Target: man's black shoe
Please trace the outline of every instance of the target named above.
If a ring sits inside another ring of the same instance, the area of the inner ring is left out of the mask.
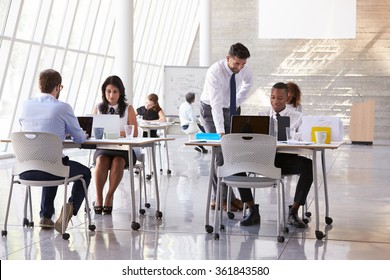
[[[205,154],[208,153],[208,150],[203,147],[204,146],[199,146],[199,148],[203,151],[201,152]]]
[[[249,213],[240,223],[241,226],[249,226],[253,225],[260,224],[261,218],[259,212],[258,204],[257,204],[251,209],[250,209]]]

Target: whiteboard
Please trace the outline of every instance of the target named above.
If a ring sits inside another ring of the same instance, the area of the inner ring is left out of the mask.
[[[179,112],[179,108],[182,103],[185,102],[185,95],[189,92],[195,92],[195,102],[193,103],[193,107],[197,116],[200,114],[200,96],[202,92],[204,84],[206,74],[208,67],[186,66],[164,66],[164,101],[162,106],[164,111],[166,115],[171,116],[178,116]]]

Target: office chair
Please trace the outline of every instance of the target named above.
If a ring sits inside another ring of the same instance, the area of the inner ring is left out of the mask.
[[[216,196],[216,202],[220,207],[216,207],[215,214],[214,226],[216,230],[214,234],[214,239],[219,240],[219,231],[226,229],[222,223],[223,203],[222,201],[221,182],[223,182],[230,187],[251,188],[264,188],[276,186],[277,190],[277,226],[276,233],[278,242],[284,242],[285,237],[281,234],[280,225],[280,209],[282,209],[282,214],[285,218],[284,201],[284,191],[281,185],[281,169],[274,166],[275,155],[276,151],[276,138],[272,136],[261,134],[228,134],[221,137],[221,146],[224,159],[224,164],[218,167],[217,172],[218,182]],[[256,174],[258,176],[252,177],[236,176],[235,174],[243,172]],[[283,232],[287,233],[288,229],[283,218]],[[282,195],[282,201],[279,200]]]
[[[188,135],[188,141],[194,140],[195,138],[196,133],[200,131],[200,130],[196,122],[194,121],[195,122],[190,122],[188,128],[186,130],[182,130],[182,132]],[[179,151],[182,151],[186,146],[184,143],[179,149]]]
[[[31,192],[31,187],[48,187],[60,185],[64,185],[63,209],[66,209],[68,184],[80,180],[82,181],[85,195],[85,206],[88,219],[88,227],[92,232],[97,228],[91,224],[91,218],[89,209],[88,192],[85,181],[81,175],[69,177],[70,167],[62,164],[62,141],[58,136],[50,133],[40,132],[15,132],[11,134],[11,140],[15,156],[15,162],[13,166],[8,200],[4,226],[4,230],[2,230],[2,236],[7,236],[7,225],[14,184],[18,184],[26,186],[26,191],[24,205],[24,213],[23,226],[30,227],[34,226],[33,218]],[[42,180],[26,180],[19,178],[19,174],[30,170],[43,171],[59,177],[59,179],[46,181]],[[70,236],[66,231],[66,215],[62,215],[62,228],[61,232],[63,239],[67,240]],[[30,206],[30,219],[27,218],[27,211],[28,203]]]

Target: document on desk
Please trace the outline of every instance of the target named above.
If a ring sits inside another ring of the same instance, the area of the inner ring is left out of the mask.
[[[199,139],[195,139],[193,140],[189,140],[189,143],[221,143],[221,142],[220,138],[219,140],[213,140]]]
[[[293,140],[289,140],[287,141],[279,141],[276,143],[280,144],[297,145],[310,145],[314,144],[314,142],[308,141],[303,141]]]

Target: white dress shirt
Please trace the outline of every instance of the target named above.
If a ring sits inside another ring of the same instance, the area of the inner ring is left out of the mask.
[[[192,122],[196,122],[197,120],[195,113],[191,104],[187,102],[185,102],[181,104],[179,108],[179,114],[180,122],[181,126],[188,125]]]
[[[292,128],[296,131],[300,131],[302,122],[302,113],[299,112],[288,107],[285,108],[285,109],[280,112],[279,111],[280,116],[289,116],[290,118],[290,128]],[[272,116],[276,117],[276,113],[272,108],[269,115]]]
[[[203,91],[200,98],[201,102],[211,106],[214,124],[216,128],[217,133],[225,133],[224,129],[223,108],[230,108],[230,78],[233,73],[227,65],[227,60],[223,59],[215,63],[208,69],[205,80]],[[252,84],[252,73],[247,65],[235,76],[236,80],[237,95],[236,93],[236,106],[239,107],[248,97]]]
[[[302,107],[303,106],[299,105],[296,107],[293,106],[293,104],[286,104],[286,105],[289,109],[297,111],[302,113]]]

